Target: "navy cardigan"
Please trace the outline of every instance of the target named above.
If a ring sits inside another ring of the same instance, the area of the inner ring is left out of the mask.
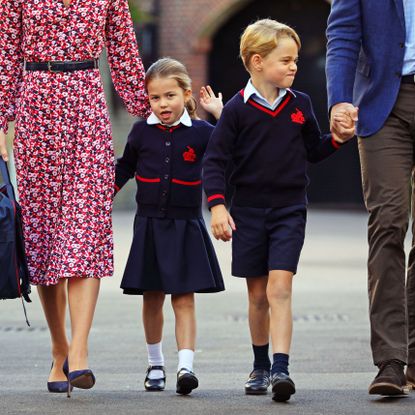
[[[137,214],[143,216],[177,218],[187,219],[200,217],[202,195],[201,176],[202,160],[213,129],[212,125],[205,121],[199,120],[192,120],[192,127],[187,127],[182,124],[174,127],[166,127],[159,124],[149,126],[145,120],[135,123],[130,134],[122,157],[117,160],[116,166],[115,191],[119,191],[129,179],[135,177],[137,185]]]
[[[308,162],[317,162],[329,156],[339,148],[340,144],[334,141],[330,134],[322,135],[315,117],[310,99],[305,93],[289,90],[286,96],[274,111],[265,107],[250,98],[245,104],[242,90],[226,104],[209,143],[205,158],[203,170],[203,183],[208,199],[209,207],[225,203],[225,172],[228,162],[232,161],[234,166],[229,183],[235,187],[233,202],[237,206],[258,207],[280,207],[306,203],[306,189],[308,182],[306,171]]]

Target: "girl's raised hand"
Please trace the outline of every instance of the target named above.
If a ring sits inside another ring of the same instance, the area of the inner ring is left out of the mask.
[[[209,86],[203,86],[200,91],[200,104],[205,111],[211,113],[217,120],[220,117],[223,107],[222,93],[219,92],[217,97],[211,87]]]

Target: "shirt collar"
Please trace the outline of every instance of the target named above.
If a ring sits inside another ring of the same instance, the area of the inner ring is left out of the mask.
[[[244,103],[246,103],[254,94],[258,97],[265,101],[267,101],[254,86],[252,83],[251,79],[249,79],[244,90]],[[297,97],[296,96],[293,91],[289,88],[280,88],[279,90],[279,94],[275,101],[276,101],[282,98],[288,92],[295,97]]]
[[[156,115],[152,112],[151,113],[149,117],[147,119],[147,124],[149,125],[153,125],[158,124],[165,125],[169,127],[176,126],[180,124],[180,123],[188,127],[192,127],[192,121],[188,112],[186,108],[184,108],[184,111],[180,119],[171,125],[167,125],[162,123]]]

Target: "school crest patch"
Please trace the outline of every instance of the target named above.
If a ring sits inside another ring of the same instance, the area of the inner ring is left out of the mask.
[[[296,107],[296,112],[291,114],[291,118],[292,122],[296,123],[301,124],[301,125],[305,123],[305,119],[303,114],[301,110],[297,108]]]
[[[186,146],[187,150],[185,150],[183,154],[183,158],[185,162],[190,162],[192,163],[196,161],[197,157],[196,153],[192,147],[188,146]]]

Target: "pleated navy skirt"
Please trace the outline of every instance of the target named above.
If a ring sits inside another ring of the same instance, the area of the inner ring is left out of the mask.
[[[134,236],[129,256],[121,285],[125,294],[141,295],[145,291],[161,291],[167,294],[181,294],[194,292],[201,293],[207,293],[223,291],[224,287],[223,279],[215,252],[203,219],[174,219],[145,217],[136,215],[134,223]]]

